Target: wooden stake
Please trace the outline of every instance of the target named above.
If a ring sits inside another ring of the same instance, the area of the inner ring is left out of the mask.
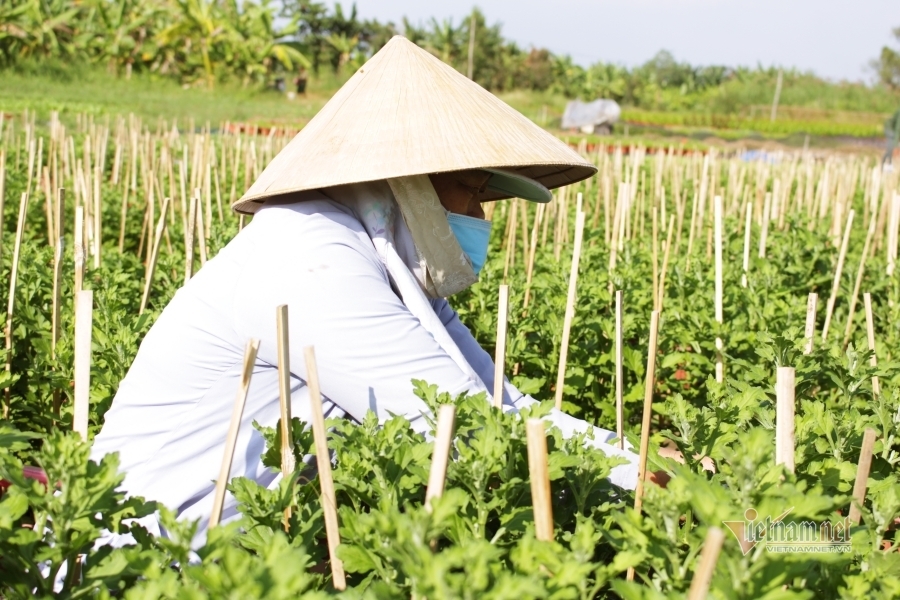
[[[91,365],[93,290],[82,290],[76,295],[75,310],[74,400],[73,405],[73,431],[80,434],[83,440],[87,440],[88,430]]]
[[[865,269],[865,265],[871,243],[874,236],[876,224],[876,215],[874,212],[870,219],[870,223],[865,240],[863,250],[860,261],[848,310],[848,316],[842,345],[843,349],[847,347],[850,339],[857,301]]]
[[[623,371],[623,291],[618,289],[615,293],[615,392],[616,418],[616,430],[618,441],[618,447],[624,451],[624,403],[623,396],[624,392]]]
[[[191,278],[193,273],[193,256],[194,236],[197,219],[197,206],[199,202],[199,198],[192,197],[190,201],[190,205],[187,229],[185,233],[185,256],[185,276],[184,285],[187,285]]]
[[[544,421],[537,419],[527,419],[526,424],[526,430],[529,472],[535,527],[535,535],[538,540],[551,542],[554,538],[554,531],[548,463],[545,427]]]
[[[849,520],[855,525],[860,524],[861,514],[861,509],[864,505],[866,493],[868,477],[870,472],[874,445],[876,437],[876,431],[871,428],[866,428],[864,434],[852,496],[852,500],[849,512]]]
[[[529,303],[531,292],[531,285],[533,277],[535,256],[538,238],[538,229],[543,219],[546,204],[540,204],[537,208],[536,215],[532,229],[530,243],[527,268],[526,269],[526,286],[523,306],[523,310],[527,310]]]
[[[815,331],[817,307],[817,301],[818,295],[815,293],[809,293],[806,312],[805,333],[805,338],[807,341],[804,352],[805,356],[811,354],[814,344]]]
[[[652,238],[651,243],[652,283],[651,290],[653,310],[660,310],[658,292],[659,294],[658,281],[659,283],[658,266],[658,211],[655,206],[652,211]]]
[[[722,197],[718,195],[714,197],[714,226],[715,248],[715,318],[719,325],[723,324],[723,259],[722,255],[723,233],[723,214]],[[723,348],[723,340],[717,336],[715,342],[717,353],[715,370],[717,382],[722,383],[724,379]]]
[[[712,525],[708,530],[701,553],[699,563],[694,575],[688,595],[688,600],[706,600],[711,581],[724,540],[724,531]]]
[[[222,514],[227,484],[229,479],[235,448],[255,363],[260,340],[250,339],[245,349],[241,381],[234,403],[223,455],[219,476],[216,482],[214,500],[208,526],[210,530],[218,525]]]
[[[201,197],[201,191],[198,187],[194,192],[196,205],[196,220],[197,218],[196,229],[197,235],[195,236],[198,242],[201,266],[205,266],[207,258],[206,235],[206,227],[204,223],[204,212]],[[207,202],[207,209],[210,208]]]
[[[60,335],[60,288],[64,255],[64,240],[62,226],[62,220],[65,192],[64,188],[59,188],[57,192],[55,231],[56,240],[54,260],[51,318],[51,357],[56,360],[56,350]],[[53,407],[54,415],[58,418],[61,405],[61,395],[59,389],[53,389]]]
[[[574,317],[577,280],[585,220],[585,212],[578,212],[576,219],[576,228],[567,299],[564,321],[555,394],[555,403],[558,410],[562,410],[562,402],[568,346],[572,322]]]
[[[651,314],[648,349],[648,355],[645,382],[645,393],[643,407],[639,461],[638,479],[635,494],[634,510],[640,513],[642,505],[642,497],[646,472],[647,457],[649,449],[650,425],[652,413],[652,405],[655,382],[656,356],[657,352],[659,319],[660,313],[654,310]]]
[[[766,193],[763,211],[760,238],[758,252],[758,258],[766,258],[767,241],[768,231],[771,218],[770,217],[772,198],[771,193]]]
[[[743,253],[743,264],[742,287],[746,288],[748,284],[748,278],[750,254],[751,227],[752,217],[752,204],[748,202],[746,209],[745,229]]]
[[[84,208],[78,205],[75,209],[74,244],[73,248],[75,273],[74,290],[76,296],[82,289],[83,285],[85,258],[84,233]]]
[[[151,255],[147,265],[145,286],[139,310],[139,314],[143,314],[147,305],[160,249],[162,237],[166,226],[167,214],[170,199],[166,197],[163,203],[162,208],[156,229]]]
[[[6,368],[7,373],[11,372],[12,348],[12,323],[17,282],[17,275],[28,200],[28,192],[23,192],[21,196],[11,269],[10,282],[5,328]],[[10,400],[10,388],[5,388],[4,393],[5,398],[4,411],[4,419],[9,418]]]
[[[503,399],[507,333],[509,286],[503,283],[499,288],[498,322],[496,338],[494,374],[493,401],[494,408],[502,408]]]
[[[431,500],[441,496],[443,493],[455,426],[455,417],[456,407],[450,403],[440,406],[431,465],[425,498],[425,509],[431,512]]]
[[[795,403],[795,369],[791,367],[778,367],[776,374],[776,445],[775,460],[776,464],[784,464],[786,469],[793,473],[795,468],[794,459],[795,438],[794,425]]]
[[[279,391],[281,426],[281,466],[283,479],[290,477],[296,467],[293,451],[291,401],[291,382],[289,336],[288,305],[284,304],[276,307],[277,344]],[[283,524],[285,531],[289,531],[292,510],[289,506],[284,509]]]
[[[867,291],[863,296],[865,309],[868,347],[872,354],[870,358],[870,364],[873,368],[877,366],[876,348],[874,330],[874,323],[871,296]],[[873,395],[877,396],[880,395],[880,385],[878,375],[873,375],[872,380],[872,385]]]
[[[663,260],[658,289],[658,294],[659,304],[658,308],[661,313],[663,309],[665,296],[665,286],[668,266],[669,262],[670,250],[672,245],[673,227],[675,220],[675,214],[670,215],[666,240],[666,245],[663,256]]]
[[[855,212],[851,209],[848,214],[848,216],[835,273],[831,293],[827,303],[825,320],[822,335],[822,342],[826,341],[830,323],[839,289],[843,266],[846,256],[852,224]]]
[[[332,476],[330,456],[327,445],[327,433],[325,427],[315,354],[313,346],[306,346],[305,353],[312,422],[320,487],[333,584],[336,590],[343,590],[347,587],[342,561],[336,556],[336,550],[340,542],[335,491]]]

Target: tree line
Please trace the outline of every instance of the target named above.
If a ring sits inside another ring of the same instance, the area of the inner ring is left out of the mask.
[[[121,76],[130,78],[133,73],[149,73],[172,77],[185,84],[210,86],[227,80],[258,86],[305,73],[314,77],[328,71],[345,77],[399,32],[495,93],[516,89],[547,91],[584,99],[611,98],[629,106],[663,110],[707,110],[731,114],[749,105],[770,103],[779,69],[772,67],[697,66],[678,61],[664,50],[642,65],[630,68],[602,60],[586,67],[575,63],[569,56],[554,54],[544,48],[524,48],[503,37],[500,23],[490,24],[477,7],[462,22],[433,18],[425,23],[412,23],[406,18],[399,24],[360,19],[355,4],[348,8],[307,0],[19,0],[0,2],[0,63],[8,69],[24,61],[53,58],[94,62]],[[859,84],[833,84],[811,74],[790,69],[783,72],[785,90],[781,102],[823,108],[885,110],[895,96],[883,92],[900,87],[897,53],[886,47],[873,66],[880,79],[878,100],[865,99],[871,87]]]

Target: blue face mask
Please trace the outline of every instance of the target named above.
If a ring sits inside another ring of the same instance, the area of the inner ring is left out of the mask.
[[[486,220],[452,213],[448,213],[448,222],[462,249],[469,256],[476,276],[485,264],[492,223]]]

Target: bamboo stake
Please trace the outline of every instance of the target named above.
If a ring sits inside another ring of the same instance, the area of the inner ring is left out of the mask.
[[[871,428],[866,428],[864,434],[852,496],[852,500],[849,512],[849,520],[855,525],[859,524],[861,517],[861,508],[864,506],[868,479],[871,467],[874,443],[876,438],[876,434],[875,430]]]
[[[208,525],[209,530],[216,527],[220,522],[224,504],[226,488],[230,475],[236,443],[248,394],[259,345],[259,340],[252,339],[247,342],[244,355],[241,381],[234,403],[218,479],[216,481],[214,499]]]
[[[573,253],[570,273],[566,308],[563,329],[555,394],[555,404],[557,409],[561,411],[569,339],[574,315],[578,272],[585,220],[585,212],[577,212],[576,221],[576,228]]]
[[[649,450],[650,424],[652,413],[652,400],[655,383],[655,374],[659,318],[659,312],[654,310],[651,314],[648,349],[648,358],[645,382],[645,394],[643,408],[640,444],[639,465],[638,478],[635,492],[634,509],[639,515],[642,507],[642,500],[646,470],[647,457]],[[633,581],[635,572],[633,567],[629,567],[626,574],[626,581]]]
[[[80,434],[83,440],[87,441],[89,416],[89,408],[92,331],[93,290],[82,290],[75,297],[75,334],[73,424],[73,431]]]
[[[6,368],[7,373],[11,372],[12,348],[12,322],[14,307],[18,267],[28,201],[28,192],[23,192],[20,199],[20,203],[12,263],[11,268],[10,283],[5,328]],[[4,393],[5,398],[4,411],[4,418],[8,418],[10,405],[10,388],[5,388]]]
[[[634,510],[640,513],[642,505],[642,497],[646,472],[647,457],[649,449],[650,425],[652,413],[652,403],[655,384],[656,356],[657,352],[659,319],[660,315],[659,311],[652,311],[651,316],[648,347],[648,355],[645,382],[645,393],[643,407],[638,479],[635,494]]]
[[[711,581],[724,540],[724,531],[712,525],[708,530],[701,553],[698,567],[694,575],[688,595],[688,600],[706,600]]]
[[[5,232],[4,221],[5,195],[6,191],[6,152],[5,148],[0,148],[0,259],[2,259],[3,242],[2,244],[3,233]],[[0,121],[0,126],[2,126],[2,121]]]
[[[207,259],[207,255],[206,238],[207,238],[204,220],[204,210],[201,198],[201,189],[195,188],[194,193],[196,204],[196,220],[197,218],[196,229],[197,235],[195,235],[199,246],[199,250],[201,266],[205,266]],[[209,209],[208,204],[206,209]]]
[[[763,209],[760,238],[758,250],[758,258],[766,258],[767,242],[768,231],[771,218],[770,214],[772,201],[772,193],[766,193],[765,197],[765,201]]]
[[[289,339],[288,305],[284,304],[276,307],[277,344],[279,391],[281,426],[281,463],[282,475],[285,479],[291,476],[295,468],[295,458],[293,452],[291,402],[291,381]],[[292,509],[289,505],[284,509],[283,524],[285,531],[289,532]]]
[[[425,498],[426,511],[431,512],[431,501],[435,498],[442,496],[444,488],[455,425],[455,417],[456,407],[450,403],[441,406],[439,410],[432,458]]]
[[[653,207],[652,214],[652,230],[651,251],[652,255],[651,259],[652,265],[652,287],[651,291],[653,308],[655,310],[660,310],[659,306],[658,269],[658,211],[656,207]]]
[[[330,457],[327,445],[327,433],[325,427],[315,353],[313,346],[306,346],[305,353],[312,422],[318,472],[321,488],[321,495],[333,584],[336,590],[344,590],[346,586],[345,575],[342,562],[336,555],[336,550],[340,542],[335,489],[333,483]]]
[[[526,424],[526,433],[530,482],[535,526],[535,535],[538,540],[552,542],[554,538],[554,531],[547,452],[545,425],[541,419],[527,419]]]
[[[669,221],[666,240],[666,246],[664,251],[662,269],[660,274],[658,298],[659,298],[659,311],[662,312],[664,306],[665,294],[665,286],[673,234],[673,227],[675,220],[675,214],[669,216]]]
[[[623,291],[618,289],[615,293],[615,392],[616,418],[616,430],[618,441],[618,447],[624,451],[624,406],[623,393],[624,389],[623,374]]]
[[[715,247],[715,319],[721,326],[723,323],[723,262],[722,258],[723,230],[723,216],[722,197],[718,195],[714,197],[714,225]],[[724,379],[723,348],[723,340],[717,336],[715,342],[717,353],[715,370],[717,383],[722,383]]]
[[[854,315],[862,280],[865,270],[865,265],[871,243],[874,236],[876,224],[876,215],[873,213],[870,219],[870,223],[864,243],[863,251],[861,257],[848,310],[847,324],[845,329],[842,347],[847,348],[851,334]]]
[[[750,254],[751,226],[752,218],[752,206],[748,201],[746,208],[745,229],[743,253],[743,264],[742,287],[746,288],[748,284],[748,278]]]
[[[185,277],[184,284],[187,285],[191,278],[193,273],[193,256],[194,236],[197,219],[197,206],[200,200],[192,196],[190,201],[190,205],[188,221],[188,226],[185,233]]]
[[[811,354],[813,349],[814,343],[818,294],[814,293],[809,293],[806,312],[805,333],[806,345],[804,350],[804,354],[807,355]]]
[[[837,264],[831,292],[826,308],[826,314],[822,334],[822,342],[826,341],[830,323],[839,289],[843,266],[846,256],[852,224],[855,212],[851,209],[849,212]]]
[[[82,289],[83,285],[85,258],[84,235],[84,208],[78,205],[75,210],[74,243],[74,249],[73,247],[75,272],[74,291],[76,296]]]
[[[499,288],[498,323],[496,336],[493,397],[493,404],[495,408],[502,408],[503,399],[507,333],[509,286],[503,283]]]
[[[65,188],[59,188],[57,192],[57,199],[55,209],[56,214],[55,223],[56,229],[55,233],[56,241],[54,261],[51,319],[51,355],[54,361],[57,357],[56,350],[60,335],[60,289],[62,270],[62,265],[64,257],[64,240],[62,228],[62,221],[65,193]],[[61,403],[61,395],[59,389],[53,389],[53,408],[54,414],[58,419]]]
[[[163,203],[162,208],[156,229],[151,255],[146,270],[146,279],[140,307],[139,314],[143,314],[146,309],[158,259],[163,233],[166,227],[167,211],[170,200],[167,196]]]
[[[531,285],[533,277],[534,267],[538,237],[538,230],[543,218],[546,204],[540,204],[537,208],[536,216],[532,228],[526,272],[526,284],[525,295],[523,303],[523,310],[527,310],[529,304],[531,292]]]
[[[776,464],[784,464],[786,469],[793,473],[795,466],[794,459],[795,437],[794,425],[795,403],[795,369],[791,367],[778,367],[776,375],[776,445],[775,460]]]
[[[873,368],[877,367],[876,347],[875,342],[873,312],[872,307],[871,294],[867,292],[863,296],[865,309],[868,347],[872,354],[870,358],[870,364]],[[880,395],[880,385],[878,375],[872,375],[872,385],[873,395],[877,396]]]

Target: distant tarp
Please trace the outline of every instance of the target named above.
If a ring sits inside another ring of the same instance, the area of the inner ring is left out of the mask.
[[[614,100],[599,99],[588,103],[577,100],[571,101],[567,103],[561,124],[563,129],[591,129],[604,125],[610,126],[618,120],[621,110],[618,104]]]

